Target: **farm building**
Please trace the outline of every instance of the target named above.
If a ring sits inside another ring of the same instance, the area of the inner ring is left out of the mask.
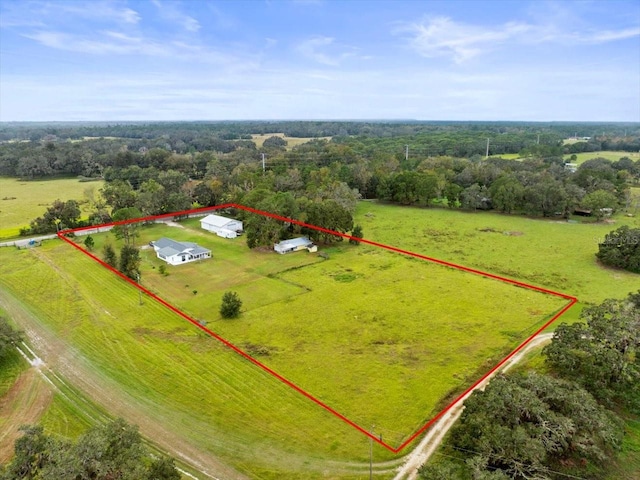
[[[172,265],[177,265],[203,259],[211,258],[211,251],[194,243],[188,242],[180,242],[164,237],[151,243],[156,253],[157,257]]]
[[[241,221],[236,220],[213,214],[209,214],[200,221],[202,229],[215,233],[219,236],[225,238],[236,238],[243,230],[243,225]]]
[[[292,239],[282,241],[279,243],[274,245],[274,250],[279,253],[282,254],[306,249],[310,252],[317,252],[317,247],[309,238],[305,237],[300,237]]]

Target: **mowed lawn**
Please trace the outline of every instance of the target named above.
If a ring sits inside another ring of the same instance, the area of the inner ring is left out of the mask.
[[[329,260],[304,252],[281,256],[271,251],[250,251],[242,238],[228,241],[202,231],[157,225],[142,229],[139,242],[143,244],[163,236],[184,241],[194,241],[213,250],[214,259],[177,266],[167,266],[168,276],[159,274],[160,261],[151,248],[144,250],[143,283],[147,287],[241,348],[364,428],[375,424],[377,433],[393,446],[398,445],[442,407],[444,400],[468,386],[560,309],[568,301],[366,245],[352,246],[345,244],[325,249]],[[237,291],[244,303],[241,318],[234,320],[221,320],[218,309],[225,290]],[[98,235],[101,245],[107,235]]]
[[[53,202],[58,199],[62,201],[72,200],[82,201],[86,198],[85,191],[92,190],[96,196],[103,185],[102,181],[81,182],[76,178],[64,178],[35,180],[29,181],[6,177],[0,177],[0,239],[18,235],[20,228],[29,225],[30,220],[42,215]]]

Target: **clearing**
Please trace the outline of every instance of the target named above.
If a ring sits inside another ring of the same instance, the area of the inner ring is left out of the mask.
[[[466,388],[566,305],[567,300],[456,270],[366,244],[358,246],[342,245],[324,249],[329,259],[303,253],[281,256],[272,252],[250,251],[243,240],[230,241],[199,230],[196,219],[186,222],[188,229],[176,229],[162,224],[141,228],[139,243],[144,244],[165,236],[181,241],[192,241],[213,251],[213,259],[168,268],[169,275],[160,274],[161,262],[151,249],[144,250],[142,275],[144,286],[314,396],[366,430],[376,424],[375,434],[394,449],[444,407],[443,402]],[[234,321],[222,320],[217,311],[223,292],[231,289],[238,292],[244,301],[242,318]],[[116,243],[110,234],[94,235],[97,251],[104,242]],[[145,329],[134,330],[142,338],[155,334]]]
[[[87,202],[97,196],[103,185],[102,181],[81,182],[76,178],[67,178],[24,180],[6,177],[0,177],[0,238],[7,238],[17,236],[20,228],[28,226],[31,220],[42,215],[53,202],[58,199],[63,201],[75,200],[81,203],[81,209],[84,214],[88,213]]]

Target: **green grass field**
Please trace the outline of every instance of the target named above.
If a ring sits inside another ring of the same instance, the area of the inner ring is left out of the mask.
[[[17,236],[21,227],[28,226],[31,220],[42,215],[53,202],[58,199],[64,201],[72,199],[83,202],[87,198],[86,191],[91,190],[97,195],[104,182],[93,181],[89,182],[81,182],[75,178],[63,178],[28,181],[5,177],[0,177],[0,238],[5,238]]]
[[[564,160],[567,162],[575,163],[579,165],[590,159],[599,158],[604,158],[613,161],[617,161],[623,157],[627,157],[634,161],[640,160],[640,153],[636,152],[612,151],[601,151],[599,152],[594,152],[580,153],[576,154],[576,160],[571,160],[571,154],[564,155]],[[522,159],[519,154],[503,154],[499,155],[492,155],[488,158],[501,158],[511,160],[520,160]]]
[[[368,455],[368,443],[363,436],[212,339],[206,336],[155,302],[149,300],[138,306],[138,294],[133,288],[96,263],[58,241],[50,241],[37,250],[22,251],[6,248],[0,250],[0,286],[29,305],[41,320],[61,338],[71,343],[81,356],[87,359],[98,374],[115,381],[160,423],[167,425],[199,445],[202,450],[223,458],[241,470],[259,478],[300,478],[301,472],[308,478],[321,478],[323,471],[353,470],[348,464],[355,460],[364,462]],[[390,454],[376,446],[376,458],[391,458]]]
[[[550,297],[365,246],[332,248],[326,261],[305,252],[282,256],[251,251],[249,261],[243,239],[228,241],[208,234],[158,225],[145,232],[141,243],[160,235],[212,244],[213,260],[171,268],[166,278],[158,273],[159,260],[148,249],[144,255],[143,283],[154,291],[164,292],[191,315],[208,322],[207,326],[256,354],[268,352],[259,358],[367,428],[370,422],[392,444],[430,416],[441,397],[477,373],[481,358],[502,353],[556,306],[544,304]],[[30,305],[49,327],[78,348],[100,374],[117,381],[158,419],[248,474],[260,478],[352,478],[351,462],[367,462],[368,444],[366,438],[155,303],[147,300],[139,307],[137,292],[100,266],[56,240],[28,252],[0,248],[0,285]],[[577,224],[494,214],[397,207],[362,201],[355,218],[363,226],[365,238],[566,292],[592,304],[608,297],[621,297],[639,288],[638,276],[600,267],[595,262],[597,239],[622,223],[637,225],[638,219],[619,217],[617,225]],[[240,320],[220,321],[217,311],[223,290],[237,289],[245,303]],[[392,454],[374,446],[375,460],[392,459]],[[490,328],[483,327],[482,315],[496,315]],[[478,335],[472,344],[464,342],[470,331]],[[359,361],[344,369],[345,359]],[[403,406],[389,414],[388,405]],[[455,302],[455,310],[443,308]]]
[[[612,151],[602,151],[598,152],[594,152],[580,153],[576,154],[577,159],[574,161],[571,160],[571,155],[565,155],[564,158],[565,161],[575,163],[579,165],[583,163],[588,160],[596,158],[604,158],[613,161],[617,161],[621,158],[626,157],[630,158],[632,161],[636,161],[640,159],[640,153],[636,152]]]
[[[596,262],[595,254],[598,250],[598,244],[606,234],[622,225],[628,225],[634,228],[640,227],[640,218],[618,215],[609,223],[571,223],[561,220],[542,219],[483,212],[450,211],[442,209],[403,208],[370,202],[359,202],[356,214],[356,222],[362,225],[365,238],[393,245],[440,259],[464,265],[576,296],[581,302],[599,303],[606,298],[620,298],[640,288],[640,275],[603,267]]]
[[[430,416],[436,413],[443,398],[451,391],[459,391],[479,375],[479,369],[494,363],[543,323],[550,313],[559,309],[567,301],[446,268],[365,245],[354,247],[346,245],[329,249],[330,261],[304,253],[282,256],[272,253],[249,251],[243,240],[229,241],[204,233],[156,225],[143,231],[140,241],[144,242],[166,236],[179,240],[195,241],[213,250],[215,259],[168,268],[171,275],[164,277],[156,270],[162,263],[150,249],[145,251],[144,284],[195,318],[205,320],[214,331],[249,351],[266,352],[259,355],[260,360],[363,426],[374,424],[391,445],[397,445]],[[222,320],[216,310],[224,290],[236,290],[245,301],[241,319],[234,321]]]
[[[195,318],[206,321],[213,330],[250,352],[258,352],[260,360],[361,425],[375,424],[385,439],[394,446],[400,443],[427,418],[437,412],[442,401],[450,392],[459,391],[541,325],[551,312],[558,310],[566,301],[446,268],[365,245],[354,247],[346,245],[329,249],[330,260],[303,253],[285,256],[248,250],[243,240],[229,241],[201,231],[157,225],[143,229],[140,244],[165,236],[184,241],[194,241],[213,250],[215,259],[168,268],[169,276],[161,276],[158,268],[162,263],[151,249],[144,250],[144,285]],[[223,292],[230,289],[236,290],[245,301],[241,319],[236,321],[221,320],[217,311]],[[464,301],[458,296],[461,289],[466,292]],[[98,249],[105,240],[98,234]],[[469,340],[468,331],[473,331],[473,340]]]

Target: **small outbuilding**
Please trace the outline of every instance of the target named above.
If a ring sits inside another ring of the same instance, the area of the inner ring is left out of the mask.
[[[310,252],[317,252],[317,246],[307,237],[301,237],[282,241],[279,243],[274,245],[274,250],[279,253],[282,254],[298,251],[306,249]]]
[[[200,220],[201,228],[214,233],[219,236],[225,238],[236,238],[243,230],[243,223],[240,221],[213,214],[210,214]]]
[[[172,265],[179,265],[185,263],[211,258],[211,251],[192,242],[180,242],[164,237],[151,243],[156,253],[157,257]]]

